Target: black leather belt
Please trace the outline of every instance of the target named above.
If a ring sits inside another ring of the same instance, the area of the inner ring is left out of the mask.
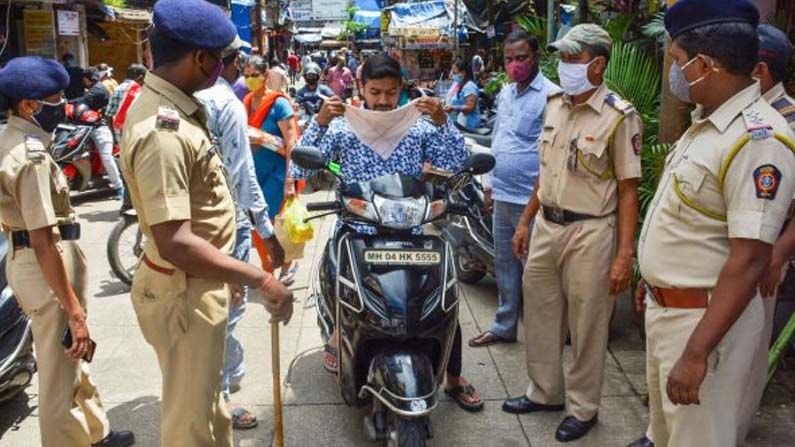
[[[545,220],[561,225],[566,225],[575,222],[590,219],[595,219],[603,216],[597,216],[579,213],[571,211],[565,209],[542,206],[543,215]]]
[[[70,224],[66,224],[58,225],[57,227],[59,231],[61,240],[78,240],[80,237],[80,223],[72,223]],[[22,230],[20,231],[11,231],[11,240],[14,248],[30,248],[30,238],[28,230]]]

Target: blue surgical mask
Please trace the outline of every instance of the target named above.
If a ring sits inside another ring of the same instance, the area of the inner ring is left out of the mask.
[[[678,63],[674,61],[671,65],[669,73],[669,88],[673,96],[682,101],[691,104],[693,103],[690,92],[690,88],[694,85],[704,80],[705,76],[699,78],[692,82],[689,82],[684,75],[684,69],[695,61],[700,56],[696,56],[680,67]]]
[[[453,82],[460,84],[463,82],[463,79],[461,75],[459,74],[453,74],[452,77]]]

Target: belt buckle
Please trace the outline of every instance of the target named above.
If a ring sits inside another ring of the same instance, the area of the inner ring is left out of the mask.
[[[555,223],[561,224],[561,225],[565,223],[565,214],[563,210],[559,208],[549,208],[550,216]]]

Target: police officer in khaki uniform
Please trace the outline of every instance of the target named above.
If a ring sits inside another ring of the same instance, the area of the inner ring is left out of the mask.
[[[276,321],[288,321],[292,312],[292,294],[271,275],[254,266],[231,258],[236,225],[234,206],[219,153],[208,132],[203,107],[191,94],[214,84],[222,69],[221,51],[237,37],[235,27],[220,8],[203,0],[160,0],[155,4],[153,16],[154,31],[149,35],[155,69],[146,76],[144,89],[129,111],[123,133],[121,167],[147,243],[133,281],[132,300],[143,335],[156,351],[163,378],[162,447],[228,447],[232,445],[232,429],[230,416],[221,394],[221,379],[228,312],[229,292],[226,284],[245,286],[265,292],[266,306]]]
[[[6,99],[9,109],[8,127],[0,134],[0,214],[4,233],[10,244],[6,273],[20,306],[31,319],[38,368],[41,445],[45,447],[119,447],[134,444],[132,432],[110,432],[108,419],[86,365],[93,355],[93,347],[86,322],[86,294],[87,280],[86,259],[76,242],[79,237],[79,224],[74,222],[74,212],[70,206],[68,185],[60,169],[49,155],[50,134],[64,117],[65,103],[61,95],[69,82],[68,74],[57,61],[36,57],[20,57],[11,60],[0,72],[0,92]],[[65,350],[61,343],[66,329],[71,332],[71,346]]]
[[[537,187],[526,208],[514,239],[514,249],[518,257],[529,254],[523,278],[524,292],[524,316],[528,372],[531,382],[525,395],[505,401],[502,410],[513,413],[563,410],[565,401],[568,405],[567,416],[556,429],[556,439],[564,443],[584,436],[596,424],[607,348],[609,323],[615,295],[628,288],[632,276],[633,250],[638,208],[637,186],[641,171],[640,158],[642,122],[633,106],[608,89],[602,81],[613,43],[606,31],[592,23],[574,26],[561,40],[550,45],[561,53],[559,72],[563,92],[549,96],[539,143],[540,174]],[[564,380],[562,355],[567,329],[570,333],[574,361]],[[528,224],[537,214],[528,253]]]
[[[793,135],[784,118],[762,98],[759,84],[750,77],[758,59],[757,9],[746,0],[680,0],[666,12],[665,23],[672,40],[671,92],[681,100],[698,104],[691,125],[671,152],[639,238],[639,262],[643,279],[635,298],[646,302],[647,364],[651,436],[656,446],[681,446],[719,447],[736,446],[742,396],[756,348],[760,342],[764,316],[757,286],[769,262],[772,246],[779,234],[795,190],[795,163]]]
[[[759,406],[767,382],[768,364],[768,353],[772,336],[778,291],[778,287],[789,267],[790,259],[795,252],[795,224],[791,221],[793,209],[791,204],[788,228],[779,237],[774,246],[769,266],[760,286],[764,311],[764,325],[760,342],[753,361],[748,386],[744,387],[744,393],[741,406],[742,414],[738,432],[738,440],[745,440]],[[759,45],[759,61],[752,76],[759,81],[763,98],[785,118],[791,128],[795,131],[795,101],[786,92],[783,82],[787,75],[787,67],[792,54],[792,44],[785,33],[771,25],[763,24],[758,27]]]

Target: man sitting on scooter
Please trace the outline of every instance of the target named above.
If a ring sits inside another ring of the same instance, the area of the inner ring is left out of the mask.
[[[323,101],[321,95],[327,97],[331,97],[335,94],[328,86],[319,84],[320,76],[322,71],[318,65],[313,62],[304,67],[304,71],[303,76],[306,83],[305,86],[298,90],[296,97],[296,101],[300,106],[304,107],[307,112],[313,115],[319,111]]]
[[[334,96],[325,101],[305,132],[301,141],[301,145],[316,146],[330,160],[339,160],[341,165],[340,182],[352,183],[370,180],[381,176],[399,173],[420,178],[426,161],[437,168],[455,172],[461,168],[468,155],[463,137],[448,118],[439,99],[431,97],[423,97],[407,107],[414,107],[425,116],[408,128],[391,153],[380,152],[365,144],[354,133],[348,121],[342,117],[351,106],[346,104],[338,97]],[[389,55],[380,54],[371,58],[362,70],[363,94],[366,109],[385,112],[397,109],[401,92],[402,78],[400,64]],[[483,407],[483,401],[474,388],[461,376],[462,358],[462,334],[458,326],[447,370],[447,393],[463,408],[470,411],[480,411]],[[323,359],[325,368],[334,372],[337,368],[337,337],[335,332],[331,337]],[[308,178],[314,173],[292,164],[293,178]],[[353,231],[371,234],[376,230],[369,226],[357,224]]]

